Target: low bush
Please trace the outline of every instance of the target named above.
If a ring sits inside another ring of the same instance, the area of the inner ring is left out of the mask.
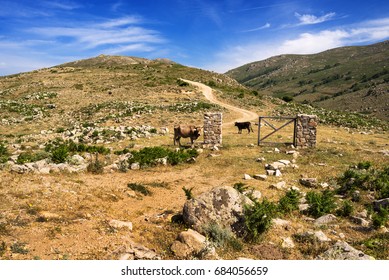
[[[50,154],[46,152],[42,151],[39,151],[34,153],[32,152],[26,152],[22,153],[18,156],[17,161],[18,164],[22,164],[31,162],[35,162],[50,157]]]
[[[194,187],[188,189],[184,187],[182,188],[184,192],[187,199],[187,200],[191,200],[190,199],[194,198],[192,191]]]
[[[288,214],[294,211],[299,209],[299,200],[301,196],[299,192],[296,190],[290,190],[285,193],[285,195],[279,200],[278,205],[278,211],[283,214]]]
[[[316,218],[317,218],[325,214],[327,214],[331,213],[335,210],[336,206],[334,195],[335,194],[331,191],[329,190],[325,190],[321,192],[317,192],[311,191],[306,194],[306,198],[307,202],[309,205],[308,210],[308,214]]]
[[[98,154],[96,154],[95,160],[93,160],[89,163],[87,167],[87,171],[94,174],[102,174],[103,172],[104,165],[103,164],[98,158]]]
[[[168,163],[172,165],[176,165],[186,161],[191,158],[198,156],[198,152],[194,149],[174,151],[167,148],[159,147],[147,147],[137,151],[132,151],[133,158],[128,158],[129,164],[135,163],[139,163],[141,167],[145,167],[154,166],[158,164],[157,159],[166,158]]]
[[[223,228],[220,225],[213,223],[206,226],[205,225],[204,231],[206,235],[213,243],[216,247],[222,247],[226,248],[227,247],[231,248],[236,251],[238,251],[242,249],[243,248],[242,244],[229,229]]]
[[[255,241],[265,232],[269,229],[272,223],[272,219],[275,217],[277,210],[277,205],[271,202],[264,198],[262,202],[255,200],[253,205],[244,205],[244,219],[246,231],[245,230],[246,234],[245,238],[250,241]]]
[[[0,143],[0,163],[4,163],[7,162],[7,161],[9,157],[9,153],[7,147],[2,143]]]
[[[348,217],[351,216],[354,210],[354,206],[353,205],[350,201],[347,200],[343,201],[343,202],[341,206],[337,211],[337,215],[344,217]]]

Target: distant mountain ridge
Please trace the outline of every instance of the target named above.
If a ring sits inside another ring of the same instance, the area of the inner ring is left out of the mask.
[[[292,99],[297,102],[308,103],[321,107],[343,111],[354,111],[389,120],[389,40],[376,44],[365,46],[342,47],[325,51],[317,54],[307,55],[281,55],[269,58],[265,60],[250,63],[231,70],[225,73],[244,85],[256,89],[261,93],[270,95],[288,100]]]

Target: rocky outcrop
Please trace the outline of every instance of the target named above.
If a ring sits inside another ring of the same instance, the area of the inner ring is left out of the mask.
[[[192,227],[199,232],[203,233],[205,227],[211,224],[215,224],[228,229],[237,234],[241,233],[243,228],[243,212],[245,204],[250,204],[253,202],[233,188],[228,186],[223,187],[217,187],[208,192],[202,194],[198,197],[187,201],[184,206],[183,211],[183,217],[184,221],[187,225]]]
[[[338,241],[329,249],[322,254],[317,257],[316,259],[321,260],[374,260],[374,258],[354,248],[347,243],[343,241]]]

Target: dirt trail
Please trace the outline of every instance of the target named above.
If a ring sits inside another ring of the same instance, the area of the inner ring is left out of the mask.
[[[242,116],[241,117],[232,121],[222,124],[225,125],[230,125],[234,123],[235,122],[250,121],[255,119],[255,121],[258,117],[257,113],[250,111],[237,107],[231,105],[220,101],[214,95],[211,87],[207,86],[204,84],[183,79],[182,80],[201,89],[205,97],[211,102],[226,108],[227,109],[238,113]]]

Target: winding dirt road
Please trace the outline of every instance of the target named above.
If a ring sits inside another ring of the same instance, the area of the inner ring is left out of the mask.
[[[237,107],[234,106],[223,102],[218,100],[213,93],[213,92],[212,88],[206,85],[201,83],[183,79],[180,79],[188,83],[201,89],[206,99],[213,103],[221,106],[229,110],[236,112],[242,116],[232,121],[222,124],[225,125],[230,125],[234,123],[234,122],[238,122],[256,120],[258,119],[258,114],[254,112]]]

